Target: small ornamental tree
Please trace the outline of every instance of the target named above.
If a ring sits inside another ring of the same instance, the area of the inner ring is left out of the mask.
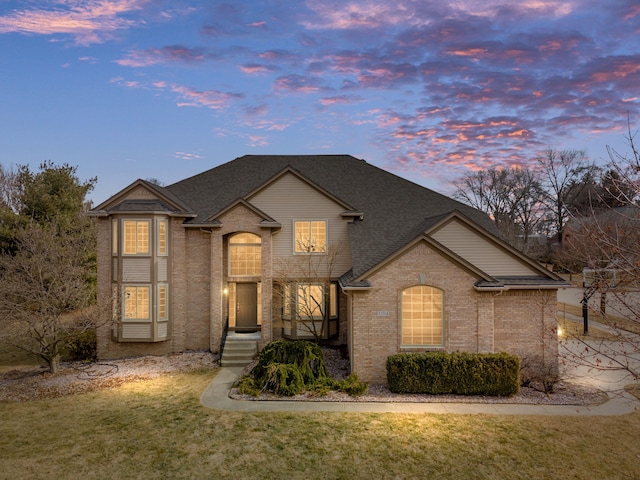
[[[57,223],[45,227],[33,222],[16,233],[16,254],[0,256],[0,340],[42,358],[47,364],[51,373],[57,373],[63,351],[94,326],[95,312],[95,294],[93,272],[89,265],[94,252],[94,239],[83,232],[62,234]]]
[[[95,177],[83,183],[76,175],[77,168],[65,164],[57,166],[51,162],[44,162],[35,173],[26,166],[19,166],[17,172],[0,167],[0,342],[7,343],[40,357],[47,362],[51,372],[57,372],[62,352],[95,326],[96,241],[94,223],[84,215],[87,193],[91,191],[96,181]]]

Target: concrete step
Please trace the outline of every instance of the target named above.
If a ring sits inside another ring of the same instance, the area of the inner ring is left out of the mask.
[[[226,340],[221,359],[220,365],[224,367],[243,367],[250,363],[253,359],[258,350],[257,347],[258,343],[257,340],[249,338],[241,338],[229,336]]]

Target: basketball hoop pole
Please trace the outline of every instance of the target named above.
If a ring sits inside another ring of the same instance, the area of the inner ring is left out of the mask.
[[[583,327],[583,333],[586,337],[589,335],[588,328],[588,300],[586,284],[587,283],[583,282],[583,292],[582,305]]]

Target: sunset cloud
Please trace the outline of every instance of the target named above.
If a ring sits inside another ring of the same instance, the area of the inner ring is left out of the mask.
[[[17,10],[11,13],[0,17],[0,33],[16,32],[16,33],[45,35],[68,34],[73,36],[77,44],[84,45],[103,42],[115,31],[134,27],[141,22],[125,17],[125,15],[140,10],[149,0],[58,0],[48,2],[48,8]]]
[[[198,63],[204,61],[207,55],[204,50],[200,48],[190,48],[179,45],[174,45],[165,47],[131,51],[124,59],[116,60],[116,63],[122,66],[133,67],[145,67],[158,64],[173,63]]]
[[[17,64],[39,56],[43,45],[55,54],[55,72],[42,75],[57,80],[56,91],[75,85],[64,105],[75,100],[80,82],[99,99],[108,92],[121,101],[118,113],[135,106],[160,105],[150,113],[152,124],[160,108],[201,107],[179,111],[175,129],[190,137],[196,130],[213,136],[217,150],[249,148],[251,152],[266,151],[277,145],[279,151],[334,151],[369,155],[395,172],[437,177],[439,185],[464,171],[495,165],[528,165],[547,147],[576,148],[612,132],[624,133],[627,117],[637,124],[640,115],[640,8],[637,0],[520,0],[405,0],[387,3],[376,0],[315,0],[267,2],[155,2],[148,0],[28,0],[11,7],[0,1],[0,33],[34,50],[14,56]],[[167,155],[183,159],[214,156],[209,152],[190,153],[182,144],[171,146]],[[13,71],[35,72],[17,65]]]
[[[201,91],[189,87],[173,84],[170,88],[171,92],[178,94],[179,100],[176,104],[181,107],[193,106],[198,107],[204,107],[216,110],[228,108],[233,102],[244,98],[244,95],[230,92],[224,92],[216,90],[207,90]]]

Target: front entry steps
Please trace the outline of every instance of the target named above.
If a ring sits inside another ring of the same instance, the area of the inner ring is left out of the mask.
[[[229,333],[226,339],[220,362],[221,367],[244,367],[251,363],[258,350],[258,341],[260,338],[260,333],[254,334]]]

